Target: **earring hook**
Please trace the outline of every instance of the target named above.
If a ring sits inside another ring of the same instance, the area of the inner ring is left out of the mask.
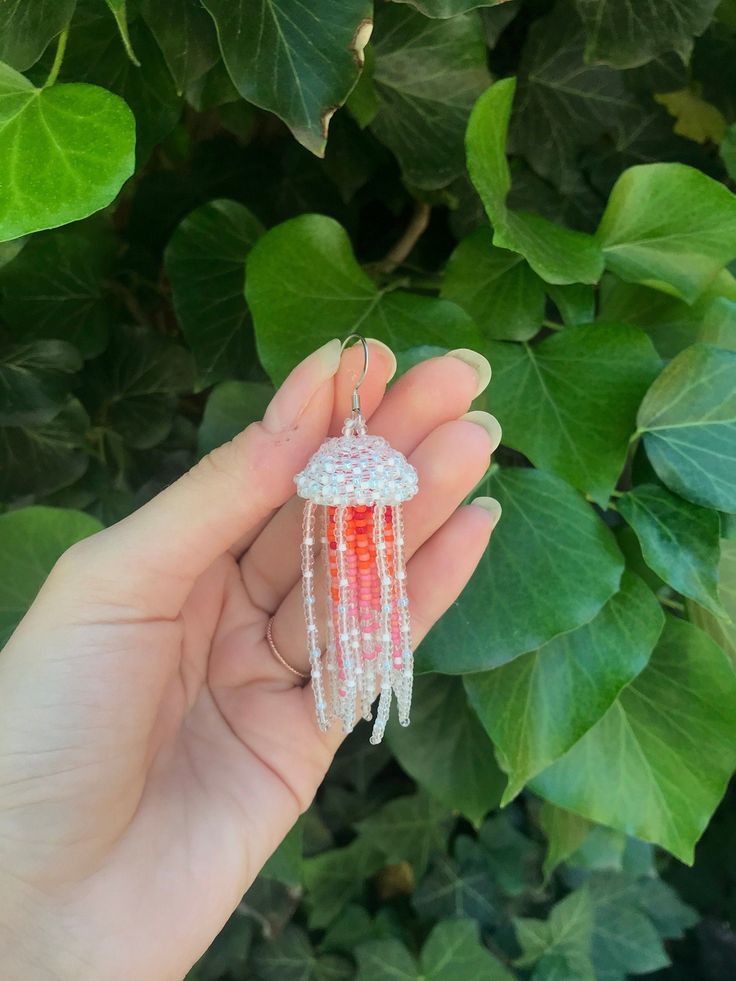
[[[352,409],[353,413],[360,413],[360,403],[358,390],[365,378],[367,373],[369,361],[369,351],[366,339],[363,335],[356,333],[350,333],[342,343],[340,351],[341,355],[349,343],[354,340],[362,344],[364,356],[364,361],[362,373],[354,386],[352,394]]]

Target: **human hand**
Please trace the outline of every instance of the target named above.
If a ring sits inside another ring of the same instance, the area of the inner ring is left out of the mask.
[[[332,341],[298,365],[275,396],[266,415],[128,518],[73,547],[61,558],[0,657],[0,973],[6,981],[46,979],[180,979],[215,936],[267,859],[311,801],[344,734],[336,727],[322,734],[316,725],[312,692],[276,660],[264,639],[268,618],[275,613],[273,637],[285,660],[303,672],[309,670],[300,585],[301,502],[293,496],[293,479],[328,433],[340,431],[363,354],[353,347],[340,358],[340,342]],[[412,369],[383,397],[396,363],[387,347],[370,341],[371,363],[360,397],[371,430],[408,456],[419,473],[419,494],[405,506],[408,582],[414,646],[461,591],[480,558],[498,514],[493,502],[456,508],[483,475],[500,436],[498,424],[484,412],[460,419],[490,375],[482,358],[477,369],[456,356],[437,357]]]

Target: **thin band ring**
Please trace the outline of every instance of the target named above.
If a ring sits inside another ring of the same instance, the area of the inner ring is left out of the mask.
[[[266,632],[266,639],[271,651],[278,661],[289,671],[301,679],[305,680],[309,680],[311,674],[301,672],[287,663],[277,649],[273,639],[272,628],[274,617],[272,615],[268,621]]]

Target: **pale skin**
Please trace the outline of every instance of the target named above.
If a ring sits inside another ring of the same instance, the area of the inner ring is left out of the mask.
[[[274,613],[273,638],[285,660],[302,671],[309,670],[300,592],[301,503],[293,497],[293,477],[329,433],[337,433],[349,410],[352,385],[363,364],[360,345],[341,356],[335,340],[296,366],[263,417],[126,520],[76,545],[62,557],[0,657],[0,976],[6,981],[44,981],[48,979],[165,981],[181,979],[208,946],[277,845],[311,802],[344,735],[337,726],[322,734],[315,723],[312,691],[275,659],[265,640],[267,620]],[[384,391],[396,364],[388,348],[370,341],[370,369],[359,393],[370,431],[384,436],[418,468],[420,492],[405,508],[409,593],[415,646],[460,593],[485,549],[499,512],[491,501],[459,506],[484,474],[501,432],[486,413],[461,419],[489,376],[481,359],[473,366],[458,356],[438,357],[415,367]]]

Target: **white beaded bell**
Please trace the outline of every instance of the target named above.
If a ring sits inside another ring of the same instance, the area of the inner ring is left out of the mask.
[[[408,726],[412,691],[413,667],[405,566],[402,504],[417,493],[417,471],[383,437],[367,435],[357,391],[366,374],[369,348],[363,336],[353,334],[342,345],[357,337],[364,347],[364,368],[353,392],[353,413],[345,422],[341,436],[326,440],[295,480],[298,495],[306,500],[303,523],[302,574],[305,619],[318,726],[325,732],[335,719],[341,721],[345,733],[354,729],[357,707],[364,719],[371,720],[371,706],[378,686],[381,694],[370,740],[374,745],[381,742],[389,716],[392,693],[396,695],[400,725]],[[315,606],[315,537],[318,527],[321,541],[321,561],[327,596],[325,651],[321,649]]]

